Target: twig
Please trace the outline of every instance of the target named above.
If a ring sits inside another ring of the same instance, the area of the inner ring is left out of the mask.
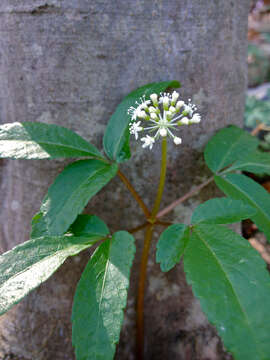
[[[187,193],[183,196],[172,203],[166,207],[157,214],[157,218],[159,218],[163,216],[171,211],[178,205],[185,201],[191,197],[214,180],[214,178],[213,176],[206,181],[198,186],[194,189]]]
[[[261,130],[268,130],[266,129],[267,127],[262,123],[259,124],[252,130],[251,135],[254,136],[258,134]]]
[[[119,170],[118,170],[117,174],[125,185],[126,185],[127,189],[130,191],[134,198],[137,202],[143,211],[146,217],[147,218],[148,218],[152,215],[151,214],[149,210],[133,186],[123,173]]]
[[[263,245],[255,238],[252,238],[248,239],[249,243],[259,252],[261,256],[265,261],[266,263],[270,264],[270,255],[269,253]]]

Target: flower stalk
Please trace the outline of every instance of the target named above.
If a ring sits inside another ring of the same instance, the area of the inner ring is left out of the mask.
[[[144,356],[144,303],[145,285],[147,274],[147,267],[150,247],[154,226],[154,225],[149,224],[145,232],[144,245],[141,260],[139,278],[138,288],[137,303],[137,309],[136,314],[137,316],[136,320],[137,324],[136,339],[136,344],[137,360],[143,360]]]
[[[155,201],[152,212],[151,213],[151,220],[154,221],[156,220],[156,216],[158,212],[160,205],[164,189],[165,181],[166,177],[167,159],[167,139],[166,137],[162,139],[162,156],[161,161],[160,180],[159,185]]]
[[[145,233],[144,244],[141,260],[139,280],[138,288],[137,305],[137,360],[143,360],[144,348],[144,308],[145,286],[147,275],[147,267],[151,242],[154,228],[154,225],[156,221],[156,216],[158,212],[163,194],[166,176],[167,160],[167,139],[165,136],[162,140],[162,155],[161,160],[160,179],[157,193],[154,204],[149,221],[150,223],[147,228]]]
[[[167,139],[171,138],[175,145],[181,145],[182,139],[173,133],[180,130],[181,126],[195,124],[201,122],[201,116],[197,112],[197,108],[189,98],[188,103],[178,99],[180,94],[175,91],[171,94],[167,93],[151,94],[149,100],[146,100],[145,96],[141,97],[139,102],[136,100],[136,106],[129,107],[128,114],[132,117],[129,126],[130,135],[134,135],[135,139],[143,142],[142,147],[152,149],[157,140],[162,139],[162,151],[160,175],[160,180],[154,204],[151,214],[132,186],[120,173],[119,175],[143,210],[149,225],[143,224],[134,230],[146,228],[140,270],[137,301],[137,360],[143,360],[144,348],[144,300],[145,286],[147,274],[147,265],[154,226],[159,223],[159,219],[160,215],[159,210],[165,184],[167,161]],[[141,132],[145,135],[140,138]],[[168,212],[166,207],[164,213]]]

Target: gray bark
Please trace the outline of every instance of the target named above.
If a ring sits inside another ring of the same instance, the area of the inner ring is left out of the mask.
[[[0,6],[0,122],[39,121],[63,125],[81,134],[97,146],[101,146],[102,134],[109,118],[119,101],[131,90],[148,82],[178,78],[182,84],[181,96],[186,100],[190,97],[197,103],[203,119],[200,125],[183,129],[181,147],[170,146],[167,187],[163,202],[164,206],[210,175],[202,160],[202,148],[214,131],[230,123],[241,125],[246,81],[246,35],[249,0],[156,0],[152,1],[142,0],[89,1],[83,0],[2,0]],[[55,360],[74,359],[71,343],[71,327],[70,322],[72,299],[79,276],[89,256],[87,252],[82,255],[69,260],[53,277],[0,319],[0,359]],[[149,279],[146,297],[146,342],[145,347],[146,359],[205,359],[229,359],[214,328],[207,322],[185,279],[181,264],[167,274],[162,274],[154,260],[155,240],[152,245],[152,257],[149,263]],[[0,176],[1,226],[0,250],[5,251],[28,239],[31,218],[37,211],[49,185],[66,163],[62,161],[15,161],[1,160]],[[102,217],[113,230],[130,228],[137,225],[143,217],[122,184],[115,179],[90,202],[87,210]],[[152,152],[142,150],[139,144],[132,143],[134,164],[124,164],[122,169],[145,197],[147,205],[153,201],[158,180],[160,151],[157,146]],[[134,312],[137,274],[143,234],[137,234],[138,251],[131,278],[131,285],[123,330],[116,358],[129,360],[134,359]],[[209,186],[203,192],[175,210],[170,216],[173,220],[187,221],[193,208],[202,201],[218,193],[214,186]]]

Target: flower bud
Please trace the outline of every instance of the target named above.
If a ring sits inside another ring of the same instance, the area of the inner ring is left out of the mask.
[[[161,128],[159,131],[160,135],[163,137],[167,136],[167,130],[165,128]]]
[[[154,93],[150,95],[150,99],[151,99],[154,105],[154,106],[158,106],[158,95]]]
[[[171,120],[173,116],[173,114],[169,109],[166,113],[166,116],[167,120]]]
[[[149,113],[149,109],[148,106],[145,106],[143,109],[148,113]]]
[[[181,107],[184,105],[184,101],[178,101],[176,104],[176,111],[179,112]]]
[[[181,122],[182,125],[188,125],[190,121],[187,117],[182,118],[179,122]]]
[[[174,106],[171,106],[170,105],[169,110],[173,115],[176,111],[176,108]]]
[[[178,145],[182,143],[182,139],[178,137],[175,136],[173,140],[176,145]]]
[[[172,105],[176,105],[175,104],[179,96],[179,93],[175,91],[172,93],[172,102],[171,100]]]
[[[156,113],[152,112],[151,111],[150,115],[153,120],[157,121],[158,119],[158,117]]]
[[[145,111],[139,111],[137,115],[139,118],[146,119],[148,116]]]
[[[200,114],[196,113],[196,115],[195,113],[190,121],[192,123],[200,123],[201,119],[201,118]]]
[[[161,113],[160,112],[159,108],[156,108],[152,106],[149,107],[149,112],[152,113],[153,112],[157,114]]]
[[[170,100],[168,96],[164,96],[163,99],[163,108],[166,110],[170,109],[169,108],[169,104]]]

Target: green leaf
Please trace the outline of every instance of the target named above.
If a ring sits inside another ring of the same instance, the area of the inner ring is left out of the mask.
[[[26,122],[20,123],[17,122],[5,124],[0,126],[0,158],[27,159],[65,158],[84,157],[84,156],[91,157],[103,158],[100,152],[92,145],[72,131],[66,128],[52,124],[48,124],[35,122]]]
[[[173,224],[166,229],[161,235],[158,241],[157,245],[156,262],[160,263],[161,269],[164,273],[170,270],[178,263],[179,263],[182,256],[186,247],[187,243],[189,239],[189,229],[186,225],[182,224]]]
[[[44,220],[42,212],[38,212],[40,213],[35,214],[33,218],[31,223],[32,229],[30,237],[32,238],[36,238],[45,236],[48,234],[46,222]]]
[[[211,323],[215,325],[226,347],[234,356],[234,360],[265,360],[270,359],[269,335],[270,331],[269,313],[270,303],[270,279],[264,262],[259,255],[246,240],[231,230],[219,225],[198,225],[194,227],[192,235],[185,252],[184,261],[184,266],[188,282],[192,287],[195,296],[199,298],[202,309]]]
[[[126,305],[130,270],[134,256],[135,251],[134,238],[127,232],[121,231],[114,234],[111,239],[106,240],[95,252],[88,263],[77,286],[74,300],[72,317],[73,327],[72,341],[75,348],[76,356],[77,360],[109,360],[113,359],[115,351],[115,346],[118,342],[123,318],[123,310]]]
[[[94,215],[82,214],[77,216],[77,218],[73,224],[70,227],[67,232],[72,235],[78,237],[86,237],[90,235],[97,234],[95,235],[105,236],[109,234],[109,230],[106,224],[98,217]],[[46,236],[47,232],[46,222],[44,220],[42,213],[37,213],[32,220],[32,227],[31,238]]]
[[[207,144],[204,153],[205,160],[209,168],[215,173],[219,171],[225,167],[231,164],[235,161],[242,158],[244,156],[249,152],[253,152],[258,145],[258,140],[254,137],[249,134],[245,131],[235,126],[230,126],[223,129],[213,136]]]
[[[145,95],[147,100],[152,93],[158,93],[164,91],[169,87],[173,87],[176,88],[180,87],[180,83],[177,81],[165,81],[167,82],[151,83],[139,88],[127,95],[124,99],[118,106],[113,114],[110,119],[104,135],[103,142],[104,149],[109,158],[118,162],[122,162],[129,159],[131,155],[129,145],[129,138],[130,136],[128,126],[130,122],[130,117],[127,113],[127,110],[132,106],[136,106],[135,102],[139,100],[139,98]]]
[[[63,263],[67,257],[72,256],[91,246],[96,242],[102,239],[104,236],[93,234],[86,237],[63,236],[59,237],[42,237],[30,240],[16,247],[0,256],[0,314],[6,312],[9,308],[17,303],[31,291],[49,278]]]
[[[82,214],[77,216],[77,218],[74,223],[73,223],[69,229],[69,233],[70,233],[75,236],[80,237],[86,237],[90,235],[96,234],[96,236],[103,236],[103,237],[109,234],[109,230],[106,224],[98,217],[94,215]]]
[[[229,174],[223,177],[215,176],[215,181],[218,187],[228,196],[234,199],[242,200],[254,207],[258,212],[250,217],[253,222],[264,232],[270,242],[270,194],[261,186],[250,178],[246,177],[245,175],[239,174]]]
[[[48,235],[62,235],[74,221],[79,213],[80,214],[90,199],[100,190],[116,175],[117,169],[117,165],[115,164],[110,165],[98,160],[93,159],[91,160],[84,160],[78,161],[66,167],[62,173],[57,177],[55,181],[50,187],[47,195],[43,201],[41,208],[43,218],[41,219],[42,227],[43,229],[45,221]]]
[[[225,171],[225,173],[237,170],[246,171],[257,174],[266,174],[270,175],[270,155],[269,153],[265,153],[258,151],[255,152],[251,154],[249,154],[243,159],[237,160],[230,168]]]
[[[255,208],[240,200],[236,200],[227,198],[216,198],[207,201],[197,207],[193,213],[191,223],[194,224],[200,223],[217,224],[227,224],[241,221],[241,220],[249,218],[257,212]]]

